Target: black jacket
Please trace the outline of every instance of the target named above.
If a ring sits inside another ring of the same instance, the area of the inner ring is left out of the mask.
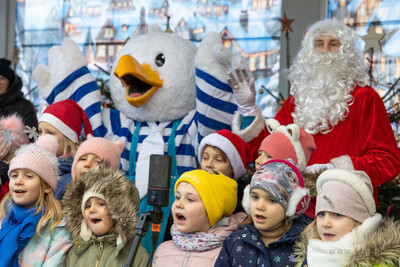
[[[0,96],[0,117],[6,116],[11,114],[16,113],[21,116],[25,125],[32,127],[38,127],[38,121],[36,115],[36,111],[33,105],[29,100],[25,99],[21,90],[22,86],[22,82],[20,77],[15,76],[14,80],[10,84],[8,88],[6,93]]]

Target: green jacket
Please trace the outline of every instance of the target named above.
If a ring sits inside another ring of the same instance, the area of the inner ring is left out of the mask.
[[[117,234],[112,234],[99,237],[93,235],[88,241],[84,241],[83,238],[79,237],[73,240],[71,249],[68,252],[64,266],[79,267],[79,266],[86,267],[120,267],[125,263],[127,258],[128,258],[133,241],[133,239],[129,240],[125,246],[121,244],[117,246]],[[136,256],[131,266],[137,267],[142,266],[146,266],[149,256],[146,250],[140,245],[137,251]]]

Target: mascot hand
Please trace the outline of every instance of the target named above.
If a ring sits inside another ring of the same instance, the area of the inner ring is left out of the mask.
[[[70,74],[76,70],[84,66],[87,66],[87,60],[78,47],[73,41],[68,39],[62,42],[61,46],[55,46],[51,47],[48,53],[48,66],[40,64],[34,68],[33,73],[33,77],[37,84],[42,98],[46,99],[56,85],[59,83]]]
[[[331,163],[326,163],[328,164],[314,164],[307,167],[306,166],[305,172],[311,174],[316,174],[324,171],[330,169],[334,169],[335,167],[335,165]]]
[[[222,44],[221,38],[219,34],[215,32],[209,32],[203,39],[199,46],[195,59],[195,67],[212,75],[221,81],[226,82],[227,74],[232,64],[232,54],[230,50]]]
[[[228,72],[229,77],[227,81],[233,90],[236,99],[238,103],[238,110],[240,114],[246,117],[249,116],[254,116],[257,114],[256,99],[256,92],[255,88],[254,77],[252,77],[251,73],[248,69],[244,68],[235,68],[234,72]]]

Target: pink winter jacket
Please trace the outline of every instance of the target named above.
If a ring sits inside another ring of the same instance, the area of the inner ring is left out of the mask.
[[[170,240],[162,243],[157,249],[154,255],[152,267],[169,267],[167,266],[176,267],[199,266],[214,266],[216,260],[222,247],[222,246],[211,250],[200,252],[192,252],[180,250],[175,244],[174,241]],[[227,237],[232,233],[238,229],[238,225],[246,218],[246,214],[242,212],[234,214],[229,217],[229,225],[219,227],[210,229],[209,233],[215,233],[219,235]]]

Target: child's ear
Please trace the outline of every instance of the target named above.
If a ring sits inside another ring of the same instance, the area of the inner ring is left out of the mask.
[[[46,185],[45,186],[44,191],[47,195],[48,194],[52,192],[52,188],[50,186]]]

